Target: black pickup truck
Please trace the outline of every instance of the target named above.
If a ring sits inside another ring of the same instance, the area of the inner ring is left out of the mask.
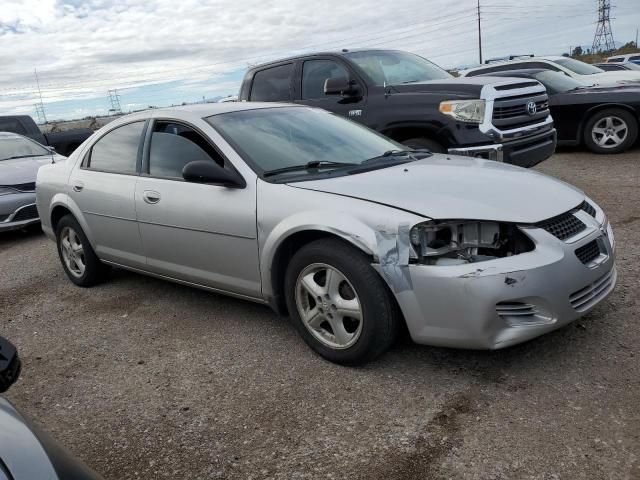
[[[388,50],[366,50],[350,51],[345,49],[339,52],[319,53],[289,58],[250,68],[244,77],[239,95],[239,101],[292,102],[322,108],[358,121],[405,145],[415,148],[427,148],[435,152],[487,158],[526,167],[533,166],[551,156],[556,147],[556,133],[549,111],[547,94],[544,87],[535,80],[483,77],[456,78],[424,58],[407,52]]]
[[[13,132],[31,138],[43,145],[55,148],[56,152],[65,156],[69,155],[94,132],[90,129],[86,128],[80,129],[73,129],[60,132],[50,133],[42,133],[31,116],[23,115],[16,116],[0,116],[0,132]]]

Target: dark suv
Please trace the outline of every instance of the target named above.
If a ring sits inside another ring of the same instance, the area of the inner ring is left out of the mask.
[[[482,77],[456,78],[424,58],[407,52],[384,50],[344,51],[312,54],[277,61],[250,68],[244,77],[239,96],[239,101],[259,101],[292,102],[322,108],[358,121],[409,147],[430,149],[435,152],[474,156],[530,167],[548,158],[555,150],[556,134],[548,106],[548,98],[544,87],[535,80]]]

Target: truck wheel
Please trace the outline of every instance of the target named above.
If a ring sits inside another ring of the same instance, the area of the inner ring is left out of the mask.
[[[396,337],[398,316],[393,300],[383,280],[370,264],[370,260],[360,251],[337,239],[320,239],[301,248],[290,261],[285,278],[285,292],[288,310],[295,327],[308,345],[327,360],[341,364],[362,364],[380,355],[390,347]]]
[[[83,287],[89,287],[97,284],[104,280],[108,268],[99,260],[82,229],[76,219],[71,215],[65,215],[58,223],[56,230],[57,247],[62,266],[70,280],[77,285]]]
[[[405,146],[416,149],[427,149],[434,153],[447,153],[446,148],[437,142],[430,139],[424,138],[412,138],[400,142]]]
[[[638,133],[638,122],[631,113],[621,109],[608,109],[596,113],[588,120],[585,126],[584,137],[585,144],[589,150],[596,153],[605,154],[615,154],[623,152],[630,148],[636,141]]]

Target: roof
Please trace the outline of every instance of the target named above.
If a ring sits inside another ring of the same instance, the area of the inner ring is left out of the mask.
[[[359,52],[370,52],[393,51],[401,51],[396,49],[378,49],[363,48],[359,49],[345,49],[329,51],[310,52],[293,56],[278,59],[251,66],[249,71],[270,65],[297,60],[314,56],[333,55],[343,56],[350,53]]]
[[[460,73],[470,72],[485,69],[492,68],[496,66],[521,63],[547,61],[554,62],[561,59],[566,58],[561,56],[535,56],[533,57],[527,56],[520,58],[515,58],[511,60],[507,59],[501,60],[495,60],[488,64],[477,65],[477,66],[460,71]]]

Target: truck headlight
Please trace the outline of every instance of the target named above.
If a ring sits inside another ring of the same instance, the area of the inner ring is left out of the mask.
[[[451,220],[447,221],[429,221],[415,225],[410,232],[410,239],[415,255],[420,263],[435,265],[455,265],[496,259],[530,251],[535,248],[533,242],[515,225],[495,222],[467,220]]]
[[[482,123],[485,115],[485,100],[452,100],[440,102],[439,111],[444,114],[450,116],[459,121],[473,123]]]

